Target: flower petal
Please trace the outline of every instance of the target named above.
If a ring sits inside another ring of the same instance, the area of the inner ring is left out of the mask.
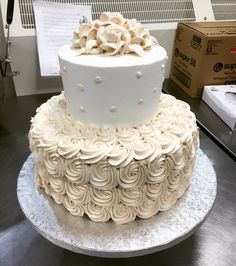
[[[129,44],[128,47],[129,51],[133,52],[140,56],[143,56],[144,52],[141,46],[140,46],[136,44]]]
[[[97,41],[95,40],[90,40],[86,42],[85,50],[86,54],[88,54],[92,48],[96,47],[97,45]]]
[[[84,23],[80,25],[79,30],[79,35],[80,39],[84,34],[88,34],[86,33],[90,30],[91,26],[90,24]]]

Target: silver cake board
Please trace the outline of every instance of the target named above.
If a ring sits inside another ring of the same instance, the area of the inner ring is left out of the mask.
[[[35,169],[35,160],[32,154],[28,157],[21,170],[18,179],[17,190],[17,194],[20,205],[26,217],[40,234],[53,243],[61,247],[78,253],[100,257],[111,257],[109,258],[139,256],[159,251],[170,247],[184,240],[196,231],[206,219],[213,205],[216,195],[217,188],[216,175],[211,163],[205,154],[199,149],[197,156],[195,167],[193,173],[192,183],[186,192],[169,211],[161,212],[149,219],[136,219],[135,221],[122,225],[118,225],[111,221],[103,223],[97,223],[90,220],[86,217],[79,217],[73,216],[61,205],[57,205],[54,200],[45,195],[43,191],[38,191],[35,186],[34,167]]]

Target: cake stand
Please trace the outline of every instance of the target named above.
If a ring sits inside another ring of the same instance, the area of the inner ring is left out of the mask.
[[[83,254],[101,257],[130,257],[148,254],[168,248],[184,240],[196,231],[206,219],[213,205],[216,195],[217,185],[215,172],[210,161],[200,149],[197,154],[196,164],[194,170],[192,183],[186,192],[171,209],[165,212],[161,212],[149,219],[138,219],[125,225],[118,225],[111,221],[104,223],[96,223],[85,217],[77,217],[73,216],[63,207],[57,204],[42,192],[38,191],[35,186],[34,175],[35,160],[32,154],[28,157],[21,170],[18,178],[17,191],[18,199],[21,207],[26,217],[40,234],[53,243],[66,249]]]

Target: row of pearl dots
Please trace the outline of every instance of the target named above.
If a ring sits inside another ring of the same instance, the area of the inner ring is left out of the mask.
[[[102,83],[102,77],[100,76],[96,76],[94,80],[95,83],[98,84]],[[81,83],[80,82],[77,86],[78,89],[82,92],[84,92],[85,88],[83,84]],[[136,77],[137,79],[141,79],[142,77],[142,73],[141,71],[137,71],[136,73]],[[116,105],[115,107],[114,105],[110,107],[110,111],[111,113],[115,113],[117,110]],[[138,104],[141,105],[143,104],[143,98],[141,98],[138,100]],[[80,106],[80,110],[81,112],[85,112],[86,111],[84,106]],[[161,67],[162,74],[164,71],[165,67],[164,63]],[[156,93],[158,89],[159,88],[155,87],[154,86],[153,93]],[[65,66],[64,65],[63,70],[66,74],[67,72],[67,70]]]

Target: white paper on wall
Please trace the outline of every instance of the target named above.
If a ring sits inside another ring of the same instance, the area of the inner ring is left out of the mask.
[[[92,19],[91,12],[91,6],[80,5],[76,5],[60,3],[50,2],[39,0],[35,0],[33,3],[35,19],[36,28],[37,46],[40,66],[41,76],[55,76],[59,75],[60,68],[57,55],[59,48],[65,44],[70,43],[73,37],[73,32],[78,28],[81,21],[85,16],[89,23]]]

